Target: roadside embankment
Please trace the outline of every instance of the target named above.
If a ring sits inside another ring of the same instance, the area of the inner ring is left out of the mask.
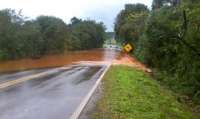
[[[91,118],[98,119],[198,119],[200,116],[195,114],[189,109],[184,105],[178,102],[175,95],[170,91],[161,87],[157,81],[152,79],[151,77],[147,75],[142,71],[136,69],[132,67],[119,65],[120,66],[112,66],[108,71],[103,79],[103,94],[100,100],[98,101],[96,106],[91,115]]]
[[[132,57],[127,54],[122,54],[124,55],[119,58],[112,61],[114,62],[111,64],[116,65],[124,65],[136,68],[137,69],[142,70],[146,72],[151,73],[152,72],[151,69],[148,68],[143,64],[133,57]]]

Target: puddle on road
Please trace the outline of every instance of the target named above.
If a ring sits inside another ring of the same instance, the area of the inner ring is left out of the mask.
[[[23,70],[33,69],[42,68],[64,66],[62,65],[72,64],[73,62],[84,61],[110,61],[117,58],[117,60],[120,56],[122,54],[118,51],[107,49],[95,49],[97,50],[83,51],[67,52],[63,54],[51,55],[45,56],[39,59],[30,59],[30,58],[18,60],[10,61],[0,61],[0,72],[7,72]]]

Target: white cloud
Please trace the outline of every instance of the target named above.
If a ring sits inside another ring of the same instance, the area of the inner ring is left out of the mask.
[[[18,10],[22,9],[24,15],[29,17],[34,18],[40,15],[52,15],[60,18],[67,22],[74,16],[82,18],[89,18],[105,22],[110,31],[114,20],[114,19],[117,14],[123,7],[125,3],[137,3],[137,2],[146,4],[150,7],[152,0],[0,0],[0,9],[10,8]]]

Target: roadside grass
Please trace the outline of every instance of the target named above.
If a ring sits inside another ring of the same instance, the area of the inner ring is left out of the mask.
[[[176,97],[173,93],[166,89],[160,86],[158,82],[154,80],[143,72],[127,66],[112,66],[106,74],[103,80],[103,94],[102,98],[98,101],[96,106],[92,115],[92,119],[199,119],[199,115],[192,113],[190,109],[185,106],[177,101]]]

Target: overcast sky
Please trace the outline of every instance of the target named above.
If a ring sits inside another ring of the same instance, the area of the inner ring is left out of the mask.
[[[69,23],[70,19],[75,16],[79,18],[87,19],[91,19],[104,22],[106,26],[108,31],[112,31],[113,30],[113,26],[114,20],[117,14],[120,10],[124,8],[124,4],[129,3],[143,3],[150,7],[151,5],[152,0],[0,0],[0,9],[10,8],[18,10],[22,9],[23,16],[24,15],[34,19],[35,18],[40,15],[49,15],[58,17],[62,19],[67,23]]]

